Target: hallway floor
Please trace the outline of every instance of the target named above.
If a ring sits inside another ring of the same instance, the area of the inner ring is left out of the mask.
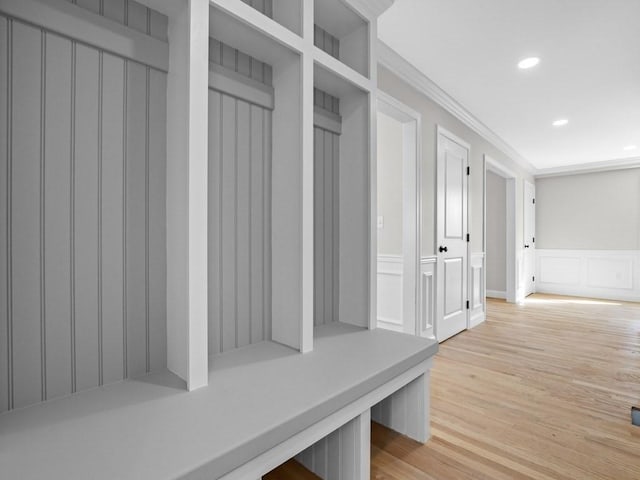
[[[424,446],[376,424],[372,425],[372,479],[406,480],[413,479],[505,479],[640,479],[640,428],[630,424],[630,406],[640,404],[640,304],[537,294],[529,297],[522,306],[489,299],[486,322],[441,344],[432,372],[432,439]],[[264,477],[268,480],[318,478],[305,472],[293,461]]]

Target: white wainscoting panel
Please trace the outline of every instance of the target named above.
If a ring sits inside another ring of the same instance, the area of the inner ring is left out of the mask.
[[[607,250],[566,250],[538,249],[536,253],[536,292],[631,301],[640,301],[640,251],[636,250],[615,251]]]
[[[486,316],[485,301],[486,294],[485,289],[485,252],[479,252],[477,253],[472,253],[470,259],[469,292],[470,311],[469,314],[469,328],[472,328],[485,321]]]
[[[419,319],[418,332],[421,337],[435,338],[434,331],[434,327],[436,311],[436,267],[437,257],[422,257],[420,268],[420,277],[418,285],[419,291],[419,308],[418,317]]]
[[[377,309],[378,327],[400,332],[404,332],[403,317],[403,257],[398,255],[379,255],[377,265]]]

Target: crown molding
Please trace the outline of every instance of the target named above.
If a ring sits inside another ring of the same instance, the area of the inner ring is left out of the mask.
[[[378,44],[378,62],[382,65],[396,74],[413,87],[439,105],[463,123],[485,139],[499,149],[528,173],[535,175],[536,171],[535,167],[499,136],[473,115],[457,101],[399,54],[379,39]]]
[[[348,4],[352,6],[355,10],[363,16],[369,19],[376,19],[385,11],[392,6],[395,0],[343,0]]]
[[[569,165],[542,169],[538,169],[535,175],[536,178],[543,178],[547,177],[571,175],[575,174],[592,173],[625,169],[636,168],[640,168],[640,157],[631,157],[633,158],[617,159]]]

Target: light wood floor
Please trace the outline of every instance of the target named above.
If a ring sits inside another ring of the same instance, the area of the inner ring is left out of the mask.
[[[640,428],[630,424],[630,405],[640,403],[640,304],[540,295],[533,295],[521,307],[498,300],[488,301],[487,322],[442,343],[432,371],[432,439],[424,446],[376,424],[372,424],[372,479],[384,480],[441,479],[506,479],[640,479]],[[293,461],[264,477],[269,480],[318,479]]]

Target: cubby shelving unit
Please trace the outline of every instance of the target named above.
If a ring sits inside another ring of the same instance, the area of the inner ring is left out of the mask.
[[[371,79],[371,22],[339,0],[273,2],[246,0],[211,0],[209,21],[210,61],[210,92],[209,131],[209,297],[209,354],[227,351],[230,344],[237,347],[265,340],[279,342],[301,352],[312,351],[314,326],[335,321],[364,328],[374,328],[371,305],[371,233],[372,135],[374,85]],[[262,130],[261,150],[267,148],[268,166],[252,159],[253,144],[248,135],[257,135],[250,122],[258,105],[269,123],[269,132]],[[250,181],[238,177],[268,170],[271,176],[263,179],[260,207],[269,206],[269,213],[254,214],[255,192]],[[256,336],[256,310],[265,309],[266,320]],[[257,272],[264,276],[261,285],[249,279]],[[255,232],[263,232],[262,243],[255,245]],[[331,99],[331,107],[318,103],[320,97]],[[262,71],[269,71],[269,82],[261,80]],[[229,135],[234,136],[235,145],[227,149]],[[270,98],[260,106],[256,103],[259,96]],[[243,142],[252,152],[243,152]],[[231,303],[224,293],[234,296]],[[256,270],[256,259],[263,265]],[[234,164],[233,176],[227,173]]]
[[[0,461],[8,478],[102,478],[185,478],[256,479],[293,456],[323,478],[368,480],[371,418],[424,443],[428,437],[429,369],[438,345],[434,341],[376,329],[375,145],[377,17],[393,0],[161,0],[73,2],[65,0],[7,0],[0,5],[0,34],[13,39],[5,52],[25,54],[25,63],[0,52],[0,103],[27,98],[33,138],[49,139],[42,128],[52,122],[43,112],[72,111],[74,133],[63,131],[60,142],[33,147],[30,136],[15,137],[12,124],[0,126],[16,152],[16,159],[0,157],[5,177],[10,161],[29,186],[11,193],[11,200],[28,206],[29,222],[17,214],[11,239],[30,276],[32,293],[56,282],[56,274],[45,277],[27,249],[43,251],[34,239],[46,239],[40,208],[45,197],[39,172],[50,163],[81,175],[72,188],[61,175],[52,177],[61,187],[45,193],[79,200],[73,212],[61,209],[62,227],[69,218],[80,256],[87,244],[94,250],[93,213],[109,223],[94,247],[99,261],[71,262],[61,285],[70,285],[72,301],[86,301],[85,290],[96,294],[96,307],[74,310],[72,355],[65,367],[95,368],[96,380],[47,400],[45,389],[66,388],[67,376],[36,375],[50,366],[48,356],[11,351],[6,358],[21,364],[9,382],[3,374],[14,366],[0,365],[3,399],[17,396],[10,389],[24,380],[30,389],[28,403],[0,405],[7,413],[0,416]],[[28,327],[19,331],[37,351],[51,338],[70,339],[66,324],[47,324],[41,309],[30,306]],[[60,98],[53,97],[41,68],[51,68],[60,82]],[[63,63],[46,60],[64,38]],[[36,104],[46,93],[57,102],[50,109]],[[102,198],[119,208],[95,207]],[[115,21],[113,8],[129,8]],[[3,344],[13,332],[0,328]],[[123,247],[112,262],[105,254]],[[52,266],[67,268],[65,256]],[[76,144],[69,153],[67,132]],[[20,277],[21,262],[11,265]],[[69,72],[58,76],[60,64]]]

